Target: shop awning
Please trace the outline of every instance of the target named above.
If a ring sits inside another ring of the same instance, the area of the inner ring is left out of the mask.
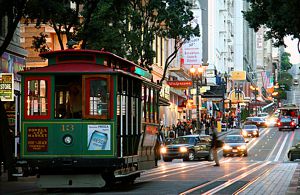
[[[216,86],[210,86],[210,90],[207,91],[200,96],[203,98],[224,98],[224,91],[225,93],[224,89],[225,90],[223,85],[220,85]]]
[[[159,106],[170,106],[170,103],[168,99],[161,97],[159,97]]]

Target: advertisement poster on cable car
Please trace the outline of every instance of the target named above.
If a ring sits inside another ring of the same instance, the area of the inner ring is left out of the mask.
[[[88,150],[111,150],[111,126],[109,125],[88,125]]]

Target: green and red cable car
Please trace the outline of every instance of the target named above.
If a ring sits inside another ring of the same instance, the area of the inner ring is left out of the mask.
[[[27,167],[30,172],[38,175],[38,183],[41,188],[96,187],[102,187],[109,182],[125,179],[133,181],[139,175],[141,170],[149,169],[155,166],[155,160],[154,148],[159,127],[159,113],[158,103],[160,86],[152,81],[152,75],[146,70],[127,60],[108,52],[103,51],[67,49],[66,50],[42,53],[41,57],[48,59],[48,66],[20,72],[22,79],[22,111],[20,143],[20,160],[27,163]]]

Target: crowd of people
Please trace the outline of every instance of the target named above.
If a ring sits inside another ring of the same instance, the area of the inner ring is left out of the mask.
[[[214,127],[217,127],[217,121],[219,120],[220,121],[229,128],[235,128],[236,126],[237,120],[235,117],[231,116],[226,119],[219,119],[217,119],[213,117],[205,117],[201,119],[199,125],[199,129],[197,129],[197,121],[195,120],[182,120],[178,119],[177,125],[173,124],[172,127],[167,127],[161,126],[161,130],[165,138],[174,138],[180,136],[194,134],[202,134],[211,135],[212,133],[211,128],[213,123]]]

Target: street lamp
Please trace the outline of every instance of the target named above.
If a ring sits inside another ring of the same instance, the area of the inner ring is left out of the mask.
[[[202,77],[204,70],[202,66],[199,66],[197,69],[193,66],[189,69],[193,84],[193,87],[195,83],[196,85],[196,114],[197,119],[196,126],[197,130],[201,131],[200,130],[200,118],[199,101],[200,94],[199,91],[199,87],[203,86],[202,85],[202,81],[203,79]],[[201,133],[200,131],[199,135]],[[199,82],[200,80],[200,84]]]
[[[255,96],[255,105],[256,117],[258,113],[257,112],[257,97],[259,88],[257,87],[255,87],[251,85],[250,88],[252,91],[252,92]]]

